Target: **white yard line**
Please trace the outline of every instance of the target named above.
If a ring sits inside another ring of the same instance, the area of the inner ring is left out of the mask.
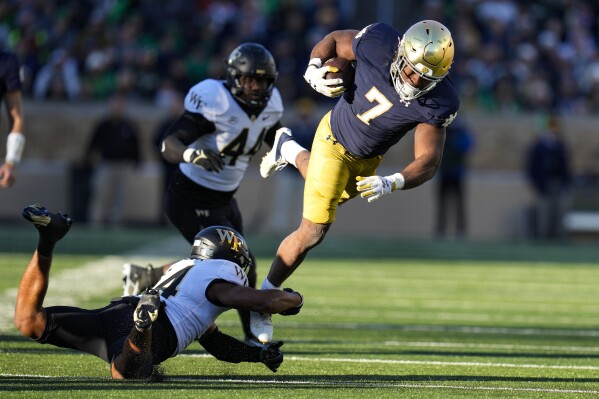
[[[488,349],[511,350],[532,350],[556,352],[599,352],[599,347],[581,346],[538,345],[503,344],[471,343],[447,342],[433,342],[385,341],[381,343],[386,346],[407,347],[434,348],[450,348],[473,349]]]
[[[336,363],[386,364],[409,365],[451,366],[470,367],[490,367],[513,368],[544,369],[584,370],[599,370],[599,366],[554,365],[540,364],[497,363],[485,362],[462,362],[440,361],[399,360],[393,359],[355,358],[337,358],[294,356],[285,356],[285,361],[329,362]],[[214,358],[209,354],[190,354],[182,353],[176,357],[209,358]]]
[[[564,393],[599,394],[599,390],[569,389],[535,388],[524,388],[493,386],[494,387],[484,386],[450,385],[434,384],[395,383],[375,381],[371,382],[355,381],[338,381],[298,380],[294,379],[290,380],[285,380],[279,377],[275,379],[220,378],[207,378],[202,376],[178,377],[171,378],[166,376],[165,382],[196,382],[235,384],[240,385],[244,384],[257,385],[287,385],[291,386],[298,385],[302,385],[308,387],[316,387],[357,388],[396,388],[454,390],[481,391],[537,392],[540,393]],[[72,381],[97,380],[97,377],[70,377],[34,374],[18,374],[0,373],[0,377],[51,379],[56,379]]]

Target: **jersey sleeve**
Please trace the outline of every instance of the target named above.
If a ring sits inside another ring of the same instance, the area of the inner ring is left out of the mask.
[[[248,286],[248,280],[247,276],[241,267],[234,263],[226,260],[221,260],[222,263],[217,274],[216,273],[215,279],[223,280],[237,285],[244,286]]]
[[[429,115],[424,118],[426,118],[425,122],[436,127],[443,128],[448,127],[456,117],[460,104],[459,97],[453,84],[452,79],[448,76],[443,79],[426,97],[421,100],[430,106],[423,108],[429,112]]]
[[[190,89],[185,98],[184,103],[185,110],[193,113],[200,114],[209,121],[214,122],[218,116],[227,112],[231,106],[230,102],[230,98],[222,81],[211,79],[207,79],[197,84]]]

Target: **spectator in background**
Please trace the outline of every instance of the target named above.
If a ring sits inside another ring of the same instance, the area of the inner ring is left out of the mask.
[[[11,186],[15,181],[15,167],[20,162],[25,143],[23,110],[22,101],[22,91],[19,62],[15,54],[4,52],[0,52],[0,102],[3,98],[6,104],[7,112],[9,119],[10,132],[7,139],[6,146],[6,155],[4,163],[0,165],[0,187],[6,188]]]
[[[38,73],[34,83],[33,92],[34,98],[37,100],[49,98],[54,99],[66,99],[71,101],[75,100],[79,97],[81,90],[78,68],[76,60],[72,57],[66,49],[59,48],[54,50],[48,63],[42,67]]]
[[[121,222],[124,195],[128,176],[140,162],[140,154],[138,134],[138,129],[135,123],[126,116],[126,98],[120,94],[116,94],[110,99],[109,108],[109,114],[98,122],[94,128],[91,139],[85,153],[85,162],[93,171],[92,181],[91,222],[96,226],[109,224],[116,225]]]
[[[473,146],[473,139],[469,128],[465,123],[462,118],[458,117],[453,123],[446,128],[446,138],[442,161],[438,173],[436,233],[438,237],[442,237],[446,235],[447,231],[447,223],[451,213],[455,216],[456,233],[457,237],[465,237],[467,223],[466,214],[465,191],[465,185],[468,155],[471,151]]]
[[[567,199],[571,180],[570,163],[568,150],[563,138],[559,119],[553,116],[548,119],[547,128],[530,147],[527,158],[526,172],[531,185],[536,195],[536,201],[534,217],[534,234],[537,238],[552,239],[563,237],[563,218],[567,205]]]

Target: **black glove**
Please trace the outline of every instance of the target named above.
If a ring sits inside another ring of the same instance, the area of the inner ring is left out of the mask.
[[[224,162],[221,156],[215,152],[209,149],[197,149],[188,156],[185,157],[187,162],[191,163],[195,165],[199,166],[208,171],[220,172],[224,166]]]
[[[301,302],[298,306],[291,308],[279,313],[281,315],[286,316],[295,315],[299,313],[303,305],[303,296],[298,292],[296,292],[290,288],[284,288],[283,291],[296,294],[301,298]]]
[[[279,366],[282,364],[284,355],[279,348],[285,343],[282,341],[276,341],[264,345],[261,350],[260,355],[260,362],[266,365],[271,371],[276,372]]]

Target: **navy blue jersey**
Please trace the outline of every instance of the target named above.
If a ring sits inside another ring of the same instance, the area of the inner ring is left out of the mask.
[[[22,90],[19,68],[19,63],[15,54],[4,52],[0,52],[0,99],[4,98],[5,94],[17,90]]]
[[[331,129],[336,139],[352,154],[361,158],[369,158],[384,154],[409,131],[422,122],[438,127],[445,127],[452,121],[459,107],[459,100],[451,80],[446,76],[435,88],[417,99],[406,102],[402,101],[395,89],[390,76],[390,66],[397,50],[400,38],[399,32],[387,24],[378,23],[370,25],[361,31],[353,40],[353,48],[356,58],[356,69],[354,85],[346,91],[337,103],[331,114]]]

